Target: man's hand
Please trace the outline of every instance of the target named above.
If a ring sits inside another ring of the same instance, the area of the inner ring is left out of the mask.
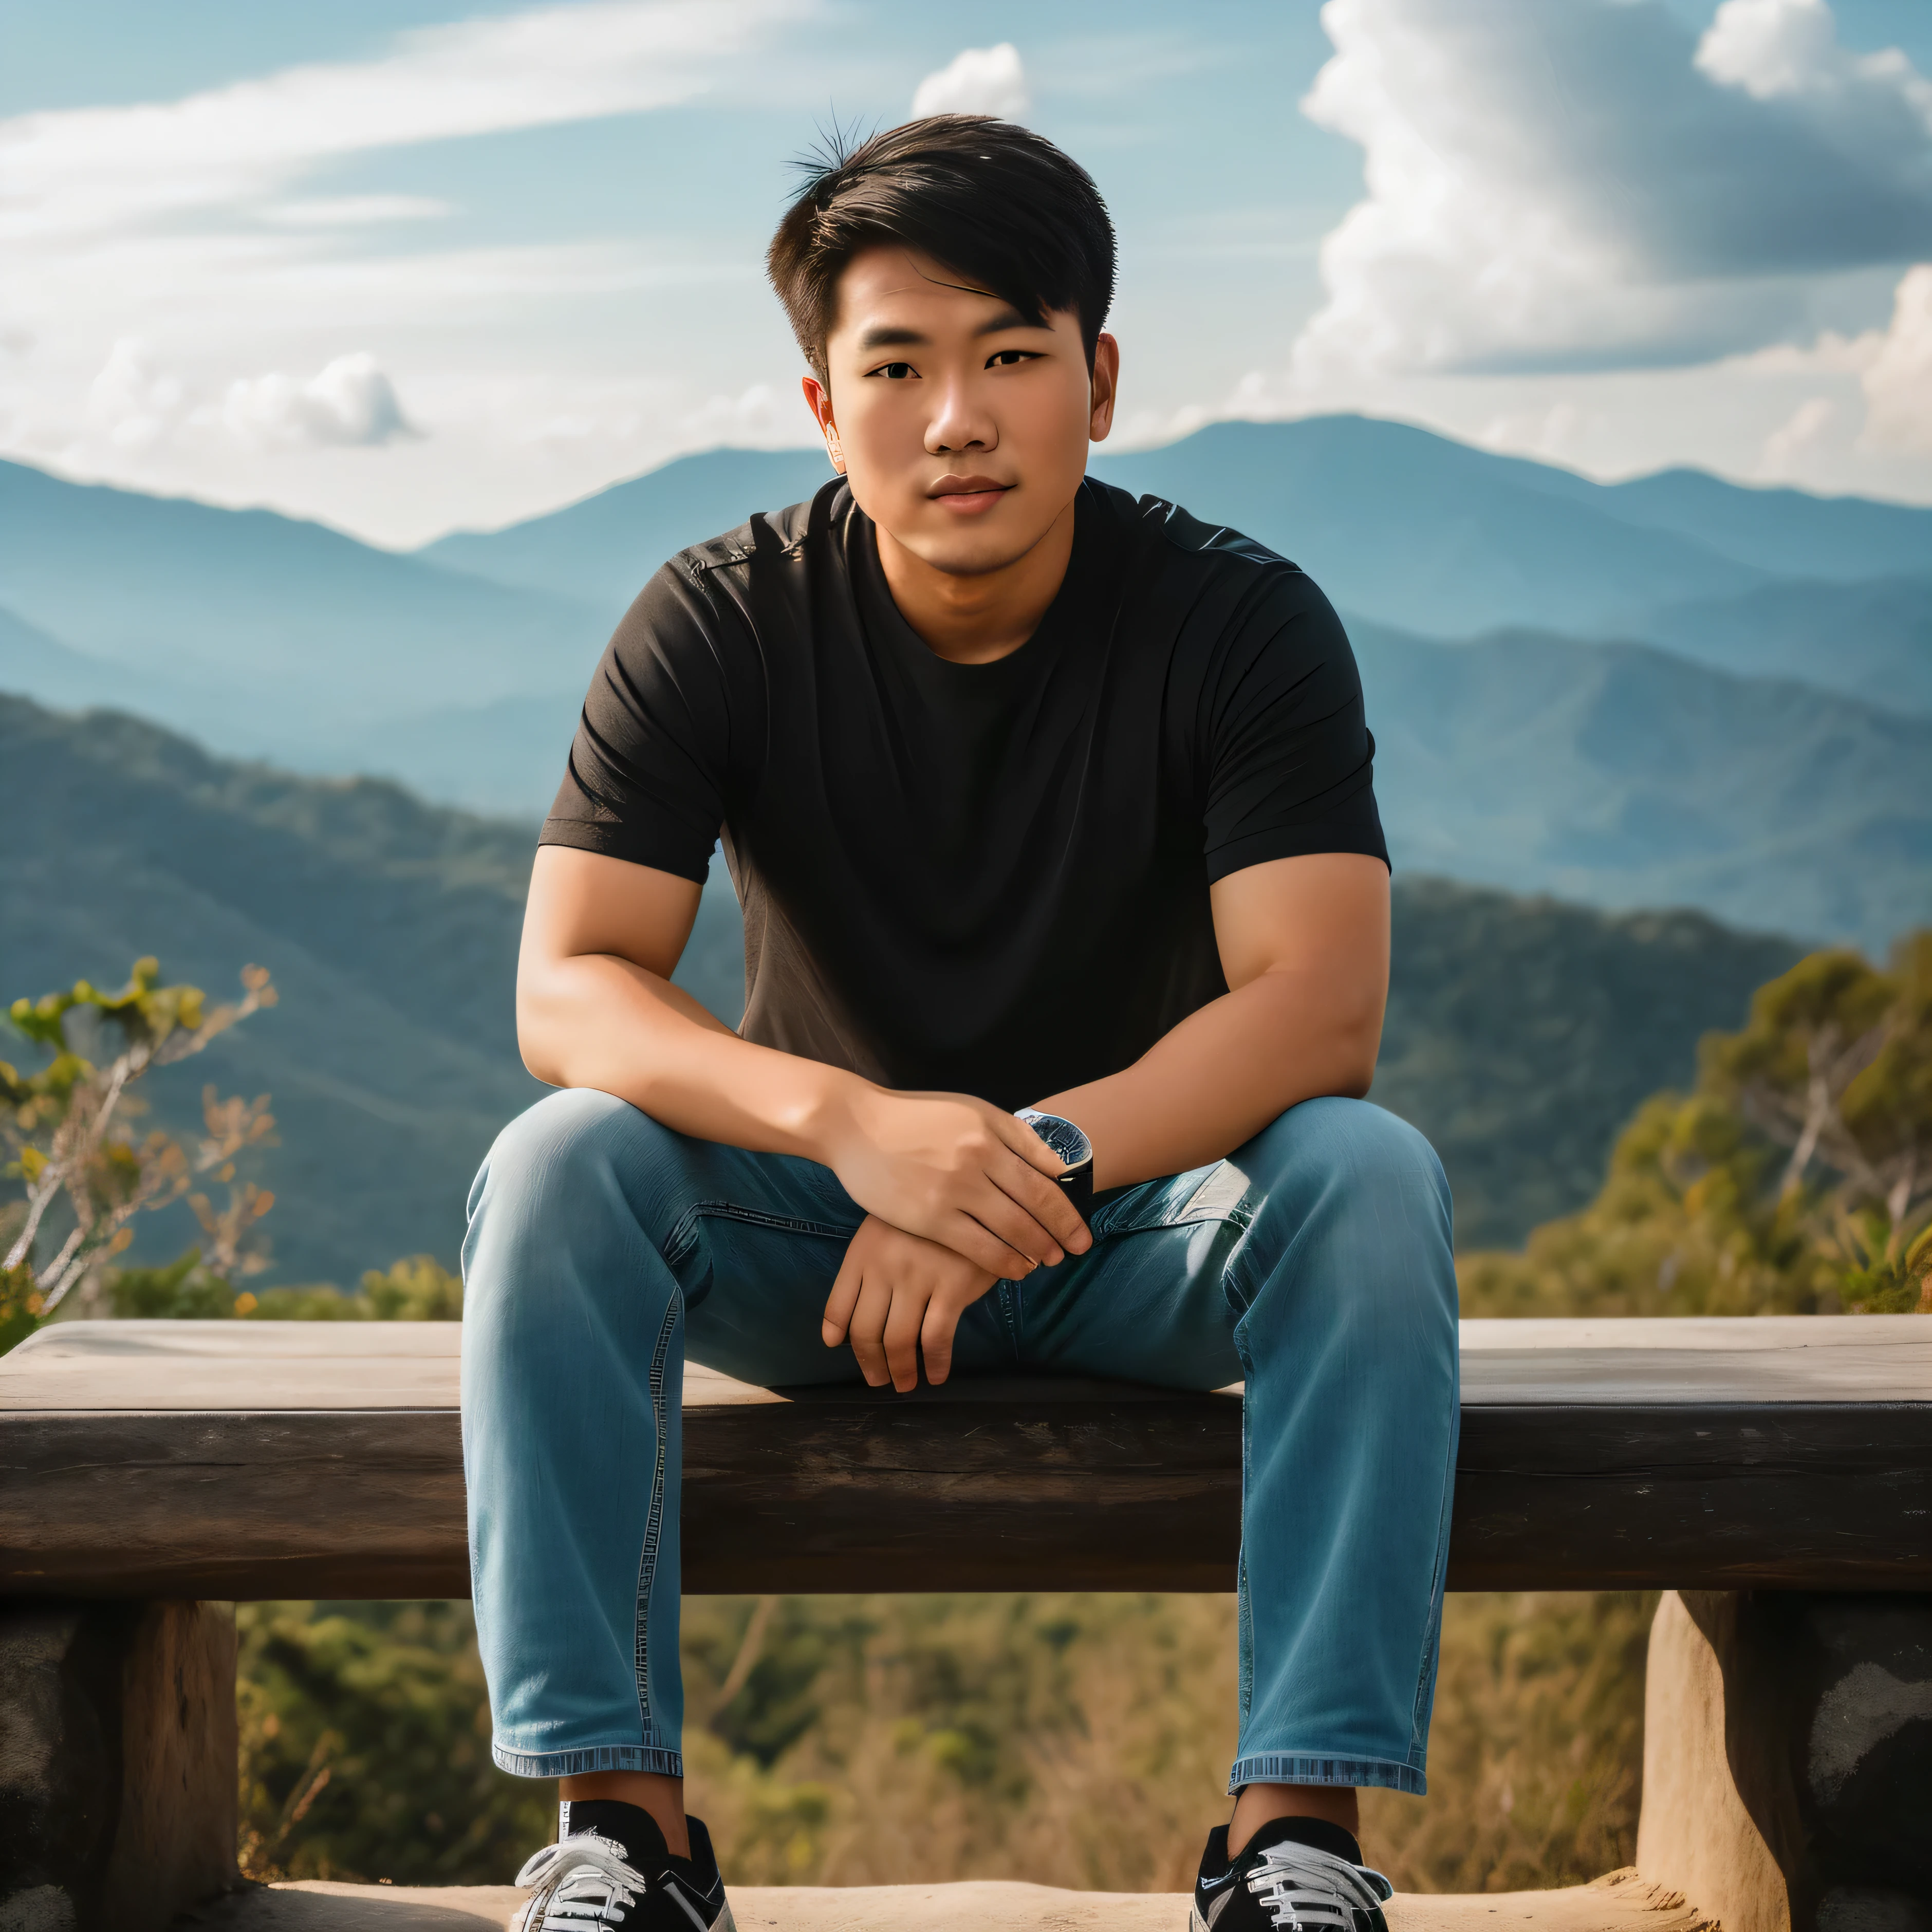
[[[1090,1246],[1091,1237],[1074,1207],[1052,1179],[1065,1165],[1025,1124],[987,1102],[959,1094],[896,1092],[868,1087],[854,1104],[849,1125],[824,1157],[853,1199],[882,1222],[948,1250],[991,1276],[1020,1280],[1036,1265],[1052,1265]]]
[[[868,1214],[850,1244],[826,1306],[822,1334],[829,1348],[849,1342],[869,1386],[882,1387],[888,1380],[902,1394],[916,1387],[922,1352],[929,1382],[942,1384],[950,1374],[955,1331],[962,1314],[1000,1278],[944,1245],[926,1240]]]

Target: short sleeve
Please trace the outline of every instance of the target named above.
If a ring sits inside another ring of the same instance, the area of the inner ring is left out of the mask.
[[[658,572],[622,619],[603,655],[586,695],[566,772],[538,842],[591,850],[703,882],[727,811],[734,740],[730,658],[734,646],[746,648],[728,600],[707,596],[701,575],[680,558]]]
[[[1232,623],[1202,692],[1205,753],[1204,850],[1210,883],[1258,862],[1318,852],[1351,852],[1389,861],[1372,785],[1373,740],[1367,728],[1358,670],[1343,625],[1316,585],[1292,566],[1270,570]]]

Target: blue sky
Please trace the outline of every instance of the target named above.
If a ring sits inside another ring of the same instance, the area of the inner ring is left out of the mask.
[[[1360,408],[1611,476],[1689,460],[1742,478],[1932,500],[1932,12],[1921,0],[1198,0],[1186,8],[1056,0],[956,9],[850,0],[589,0],[536,7],[67,2],[10,14],[0,68],[0,164],[14,184],[0,208],[0,452],[74,475],[294,510],[394,544],[534,513],[694,447],[808,440],[793,346],[759,271],[794,154],[832,116],[871,126],[905,118],[916,94],[1013,111],[1084,161],[1107,194],[1121,232],[1124,440],[1160,442],[1213,418]]]

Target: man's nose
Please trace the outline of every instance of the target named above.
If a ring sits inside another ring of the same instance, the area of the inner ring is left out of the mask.
[[[956,382],[945,386],[939,394],[938,406],[928,420],[925,444],[928,454],[938,455],[989,450],[998,446],[998,431],[990,416],[974,394],[974,386]]]

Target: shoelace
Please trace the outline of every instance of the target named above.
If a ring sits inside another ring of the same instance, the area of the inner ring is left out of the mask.
[[[1286,1840],[1266,1847],[1259,1864],[1246,1880],[1247,1888],[1267,1910],[1279,1932],[1293,1928],[1324,1928],[1333,1932],[1354,1932],[1356,1910],[1373,1912],[1394,1893],[1391,1883],[1384,1875],[1316,1848]]]
[[[520,1932],[564,1932],[564,1928],[622,1926],[628,1911],[647,1890],[647,1880],[628,1863],[623,1846],[592,1832],[578,1834],[542,1848],[526,1862],[514,1883],[535,1893],[519,1921]]]

